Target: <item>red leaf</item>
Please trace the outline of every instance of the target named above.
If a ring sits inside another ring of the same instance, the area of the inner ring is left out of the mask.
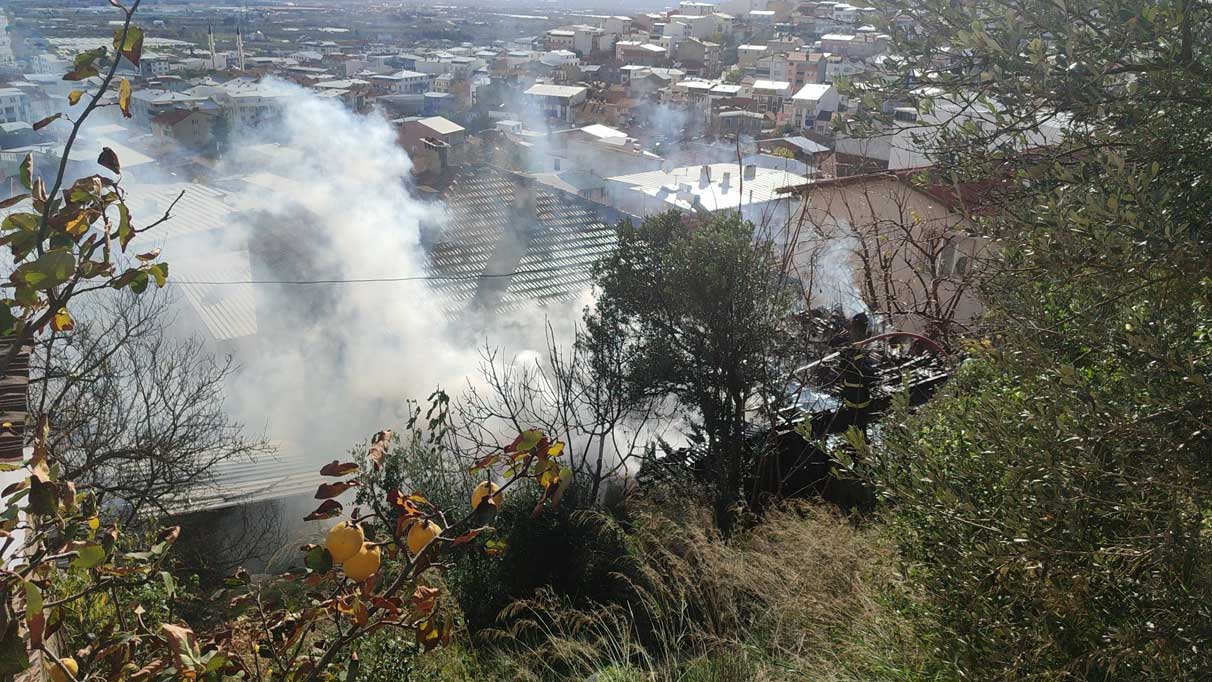
[[[423,614],[428,614],[432,612],[436,605],[440,590],[436,588],[418,585],[415,590],[410,601],[411,607]]]
[[[495,453],[481,458],[475,461],[473,465],[469,469],[469,473],[473,473],[487,468],[499,461],[500,455]]]
[[[338,477],[347,475],[357,471],[358,467],[356,463],[350,462],[341,463],[337,460],[333,460],[332,462],[324,466],[320,471],[321,475],[334,477]]]
[[[340,514],[343,510],[343,506],[335,500],[331,499],[327,499],[315,510],[307,515],[303,520],[308,521],[332,518]]]
[[[484,528],[475,528],[451,540],[450,544],[452,547],[461,545],[469,542],[486,529]]]
[[[356,480],[333,483],[323,483],[319,485],[314,497],[317,499],[326,499],[336,497],[350,488],[358,485]]]

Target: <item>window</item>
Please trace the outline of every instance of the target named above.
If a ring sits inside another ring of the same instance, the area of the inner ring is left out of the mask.
[[[558,158],[553,158],[553,169],[557,172],[561,170],[561,160]]]
[[[956,275],[962,276],[968,273],[967,272],[969,267],[969,258],[965,255],[961,255],[955,260],[955,264],[953,270]]]
[[[911,123],[916,122],[917,118],[917,115],[915,111],[904,109],[897,109],[894,114],[894,119],[897,121]]]

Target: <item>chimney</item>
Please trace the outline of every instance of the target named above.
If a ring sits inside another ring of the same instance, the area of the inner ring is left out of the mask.
[[[679,183],[677,191],[676,198],[679,202],[691,203],[694,197],[692,190],[691,185],[687,183]]]
[[[757,167],[756,164],[748,164],[743,166],[743,179],[748,180],[754,180],[756,177],[756,171]]]
[[[721,188],[724,194],[729,191],[731,174],[730,172],[724,172],[722,178]]]
[[[699,183],[700,190],[705,188],[711,183],[710,172],[710,167],[705,164],[700,168]]]

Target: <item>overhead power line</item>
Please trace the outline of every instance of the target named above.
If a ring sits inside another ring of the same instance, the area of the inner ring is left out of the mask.
[[[292,285],[346,284],[357,283],[385,283],[419,281],[470,281],[485,279],[512,277],[518,275],[560,272],[571,272],[557,267],[514,270],[508,273],[461,275],[424,275],[401,277],[331,279],[299,280],[251,280],[215,281],[168,279],[169,283],[200,285],[259,285],[263,284]],[[576,271],[586,273],[587,270]]]

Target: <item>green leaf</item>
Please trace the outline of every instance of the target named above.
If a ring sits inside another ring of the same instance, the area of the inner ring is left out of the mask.
[[[32,170],[33,162],[32,153],[29,153],[21,163],[19,171],[20,181],[24,188],[28,190],[32,188]]]
[[[139,271],[137,275],[132,279],[129,286],[132,292],[139,294],[143,293],[147,288],[149,279],[146,271]]]
[[[167,281],[168,273],[168,263],[158,263],[148,267],[148,271],[155,280],[157,287],[162,288],[164,287]]]
[[[113,44],[115,49],[124,57],[134,65],[138,66],[140,61],[144,38],[144,33],[139,27],[131,25],[127,27],[125,37],[121,28],[115,30]]]
[[[40,221],[40,216],[33,213],[13,213],[6,217],[0,226],[0,230],[6,231],[13,230],[21,230],[26,232],[37,233]]]
[[[305,566],[314,571],[321,573],[326,573],[333,569],[333,561],[330,553],[324,546],[316,546],[309,551],[305,558]]]
[[[100,565],[106,560],[106,554],[104,549],[99,543],[89,543],[78,550],[78,556],[72,561],[71,566],[78,569],[90,569]]]
[[[105,47],[101,47],[96,49],[78,54],[74,59],[73,66],[73,70],[64,75],[63,80],[76,81],[99,75],[99,72],[94,63],[97,59],[105,55],[107,51]]]
[[[133,237],[134,234],[130,220],[130,213],[128,207],[123,203],[118,203],[119,217],[118,235],[121,248],[124,252],[127,245]]]
[[[543,437],[542,431],[538,429],[530,429],[522,433],[516,448],[516,452],[527,452],[533,449]]]
[[[26,598],[26,618],[31,620],[43,611],[43,597],[41,589],[34,582],[26,580],[24,583]]]
[[[175,582],[171,574],[165,571],[161,571],[160,574],[161,579],[165,587],[168,598],[172,598],[176,595]]]
[[[30,477],[29,507],[30,513],[47,516],[54,515],[58,510],[58,497],[56,489],[53,484],[42,481],[40,477],[35,475]]]
[[[64,283],[70,279],[75,270],[76,262],[74,255],[66,250],[57,249],[45,253],[33,262],[23,264],[14,271],[12,277],[15,282],[22,283],[37,289],[48,289]]]

